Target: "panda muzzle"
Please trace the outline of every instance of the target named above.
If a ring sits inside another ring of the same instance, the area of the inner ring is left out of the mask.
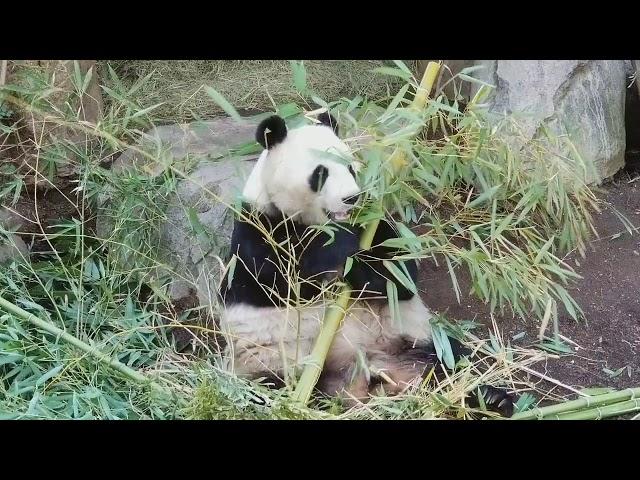
[[[350,215],[350,211],[357,202],[360,194],[356,194],[343,199],[342,202],[346,207],[342,210],[338,211],[334,211],[328,212],[331,219],[338,222],[348,220]]]
[[[348,210],[344,210],[346,211],[333,212],[329,212],[329,215],[332,220],[338,222],[345,221],[349,219],[350,211]]]

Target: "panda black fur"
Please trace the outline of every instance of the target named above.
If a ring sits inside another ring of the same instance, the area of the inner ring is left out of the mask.
[[[411,381],[421,377],[437,361],[431,337],[430,312],[420,299],[387,272],[381,260],[391,260],[398,252],[380,245],[386,240],[398,236],[389,223],[381,221],[373,241],[373,248],[365,252],[359,251],[359,230],[343,222],[360,192],[352,166],[331,156],[336,155],[353,160],[348,147],[339,139],[336,121],[330,114],[319,116],[320,123],[287,131],[284,120],[275,115],[258,125],[256,139],[265,148],[243,190],[243,214],[236,220],[231,241],[231,253],[237,257],[232,272],[223,279],[220,292],[225,304],[221,325],[228,338],[228,352],[236,373],[253,377],[284,378],[284,369],[300,366],[313,347],[328,301],[323,295],[322,283],[340,278],[347,258],[352,256],[353,264],[343,279],[351,286],[354,299],[328,354],[317,389],[328,395],[340,395],[348,401],[365,401],[375,389],[382,388],[388,394],[400,393]],[[501,390],[484,387],[485,404],[508,416],[513,410],[511,398]],[[400,322],[393,322],[386,297],[388,279],[396,282]],[[404,266],[416,284],[418,271],[416,261],[405,261]],[[332,241],[326,232],[312,228],[329,222],[335,227]],[[293,270],[298,280],[293,286],[288,280]],[[272,241],[266,241],[265,232],[269,232]],[[368,368],[359,365],[364,357]],[[453,346],[462,353],[457,343]]]

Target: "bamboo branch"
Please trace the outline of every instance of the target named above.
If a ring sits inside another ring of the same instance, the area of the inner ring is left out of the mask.
[[[349,304],[350,290],[346,285],[341,291],[336,302],[329,308],[325,315],[320,333],[315,343],[308,361],[292,396],[293,400],[301,403],[307,404],[324,366],[325,360],[336,333],[339,328]],[[425,70],[420,84],[415,95],[410,108],[420,110],[424,108],[429,94],[437,77],[440,67],[440,63],[430,62]],[[360,240],[360,248],[364,250],[371,247],[375,233],[379,224],[379,220],[374,220],[368,224]],[[406,164],[406,157],[403,150],[396,148],[390,158],[392,169],[392,175],[396,175]]]
[[[12,303],[0,296],[0,308],[26,321],[52,335],[57,337],[74,346],[93,357],[101,363],[119,372],[131,380],[142,385],[148,385],[157,392],[166,394],[170,392],[164,387],[150,379],[141,373],[127,366],[96,348],[84,342],[52,324],[43,320]]]
[[[568,419],[573,418],[578,419],[582,417],[576,415],[596,412],[599,409],[611,413],[611,407],[621,402],[623,402],[619,405],[630,406],[631,402],[635,402],[636,408],[640,399],[640,387],[636,388],[632,388],[606,394],[585,397],[575,400],[539,408],[534,408],[524,412],[514,414],[510,419],[517,420],[541,419],[553,416],[562,419]],[[578,410],[587,408],[587,410],[580,412]]]
[[[542,418],[545,420],[599,420],[606,418],[617,417],[624,414],[634,412],[640,410],[640,399],[614,403],[591,409],[584,410],[563,414]]]
[[[6,60],[1,60],[0,63],[0,87],[4,86],[6,82],[6,79],[8,67],[8,61]]]

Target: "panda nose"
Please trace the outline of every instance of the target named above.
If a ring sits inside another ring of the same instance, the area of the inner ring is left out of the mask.
[[[343,198],[343,203],[350,205],[355,205],[359,197],[359,194],[356,194],[351,196]]]

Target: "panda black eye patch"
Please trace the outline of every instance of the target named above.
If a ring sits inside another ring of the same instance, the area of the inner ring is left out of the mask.
[[[317,193],[321,190],[325,183],[328,177],[329,172],[327,168],[322,165],[318,165],[314,170],[309,179],[309,184],[312,191]]]

